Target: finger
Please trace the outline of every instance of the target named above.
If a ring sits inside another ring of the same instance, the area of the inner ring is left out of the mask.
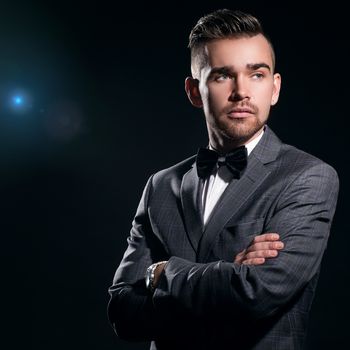
[[[245,260],[243,261],[242,264],[247,265],[260,265],[264,263],[265,261],[265,259],[263,258],[253,258],[255,259],[251,259]]]
[[[264,233],[266,234],[262,234],[257,236],[256,235],[253,241],[255,243],[257,243],[267,241],[276,241],[280,239],[279,234],[275,233]]]
[[[237,254],[234,260],[235,263],[241,263],[243,260],[244,259],[246,250],[244,248],[244,250]]]
[[[251,252],[245,255],[243,261],[246,260],[257,258],[268,258],[275,257],[278,255],[278,251],[276,250],[258,250],[260,251]]]
[[[284,247],[284,243],[280,241],[276,241],[274,242],[265,242],[257,243],[253,244],[247,248],[246,252],[250,252],[260,250],[274,250],[283,249]]]

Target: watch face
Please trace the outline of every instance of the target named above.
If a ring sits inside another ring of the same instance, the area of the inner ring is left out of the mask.
[[[148,288],[150,288],[151,278],[151,270],[149,267],[146,272],[145,278],[146,288],[150,289]]]

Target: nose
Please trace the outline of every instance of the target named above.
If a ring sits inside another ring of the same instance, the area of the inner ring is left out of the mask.
[[[232,79],[232,89],[231,94],[229,99],[232,101],[240,101],[246,99],[250,99],[250,96],[248,83],[245,77],[241,76],[237,76],[236,79]]]

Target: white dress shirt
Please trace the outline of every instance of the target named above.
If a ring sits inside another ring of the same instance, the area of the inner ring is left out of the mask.
[[[233,178],[232,172],[225,166],[216,166],[209,177],[205,179],[203,189],[202,196],[203,218],[203,222],[205,226],[211,213],[216,204],[226,188],[230,182]],[[248,156],[261,139],[264,133],[264,129],[258,136],[244,146],[248,149],[247,150]],[[224,161],[226,157],[220,157],[218,161]],[[210,144],[208,149],[213,149]]]

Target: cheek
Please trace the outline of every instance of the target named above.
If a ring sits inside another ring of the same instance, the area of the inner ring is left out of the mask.
[[[214,87],[208,89],[209,94],[208,94],[210,106],[214,108],[222,108],[228,101],[230,95],[229,90],[224,84]]]
[[[263,88],[263,87],[257,91],[256,99],[258,104],[259,104],[260,108],[265,108],[263,109],[269,108],[271,104],[272,96],[273,92],[272,91],[272,87],[268,86]]]

